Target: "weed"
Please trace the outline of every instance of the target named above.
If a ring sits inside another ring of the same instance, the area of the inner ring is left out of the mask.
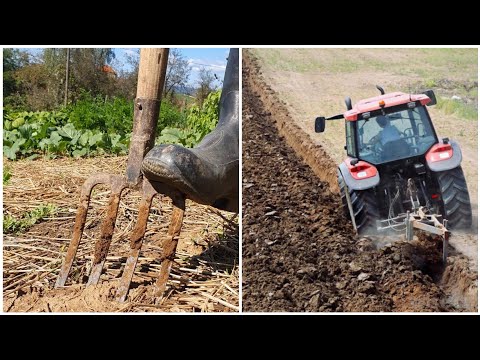
[[[3,169],[3,185],[7,185],[12,176],[11,171],[10,173],[10,168],[7,166],[6,165]]]
[[[54,215],[57,211],[56,205],[48,204],[44,205],[42,204],[37,207],[23,214],[22,218],[17,218],[9,214],[5,215],[3,219],[4,233],[18,233],[23,232],[38,222],[47,217]]]

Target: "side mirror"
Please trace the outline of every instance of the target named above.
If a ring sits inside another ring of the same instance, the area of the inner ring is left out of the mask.
[[[433,90],[427,90],[422,93],[426,95],[432,100],[427,104],[427,106],[431,106],[437,104],[436,98],[435,94]]]
[[[317,117],[315,120],[315,132],[318,133],[324,132],[325,128],[325,117]]]

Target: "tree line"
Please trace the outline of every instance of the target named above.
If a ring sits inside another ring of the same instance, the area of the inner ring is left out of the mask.
[[[84,48],[62,49],[46,48],[34,53],[19,49],[3,48],[3,58],[4,80],[3,86],[4,94],[4,106],[28,111],[49,110],[57,109],[63,105],[66,98],[68,104],[76,103],[86,93],[93,97],[113,98],[117,97],[132,100],[135,98],[139,60],[139,50],[127,55],[126,60],[129,70],[122,70],[123,67],[116,58],[114,48]],[[204,67],[200,69],[200,74],[193,93],[189,93],[188,83],[192,70],[188,61],[182,54],[179,49],[171,49],[170,52],[165,83],[164,98],[173,103],[181,101],[175,96],[179,92],[184,93],[196,99],[197,104],[201,106],[210,92],[216,90],[214,73]],[[67,62],[68,63],[68,79],[67,76]]]

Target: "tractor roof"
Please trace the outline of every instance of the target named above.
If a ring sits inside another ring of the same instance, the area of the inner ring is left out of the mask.
[[[352,109],[344,113],[345,120],[354,121],[358,120],[358,114],[370,111],[379,110],[380,108],[380,102],[383,101],[385,105],[384,104],[384,108],[386,108],[403,104],[414,101],[420,101],[422,105],[425,105],[432,100],[425,94],[408,94],[401,92],[395,92],[386,94],[361,100],[354,105]]]

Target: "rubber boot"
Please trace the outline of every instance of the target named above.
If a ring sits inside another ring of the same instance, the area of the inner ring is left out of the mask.
[[[165,183],[179,190],[192,200],[199,203],[213,206],[220,209],[234,212],[238,212],[239,204],[239,68],[239,49],[230,49],[220,103],[219,121],[217,127],[192,149],[185,148],[178,145],[162,145],[156,146],[148,152],[142,163],[143,175],[151,181]]]

